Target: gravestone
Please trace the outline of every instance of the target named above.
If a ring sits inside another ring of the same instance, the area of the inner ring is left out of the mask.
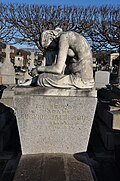
[[[96,98],[92,91],[88,90],[84,91],[78,90],[52,89],[36,87],[35,88],[31,87],[27,87],[27,89],[22,87],[15,87],[15,93],[14,102],[17,113],[17,118],[20,137],[22,149],[22,154],[51,153],[69,153],[71,154],[79,152],[86,152],[88,144],[96,106]],[[53,94],[49,95],[50,89]],[[65,92],[67,93],[65,97]]]
[[[15,71],[13,65],[10,60],[10,53],[14,51],[15,50],[11,50],[10,45],[6,45],[6,49],[2,50],[6,53],[6,57],[4,62],[0,70],[0,75],[2,80],[2,84],[5,85],[14,85],[15,83]]]
[[[106,71],[98,71],[96,72],[95,73],[95,85],[96,89],[100,89],[106,87],[107,84],[109,84],[110,74],[110,72]]]

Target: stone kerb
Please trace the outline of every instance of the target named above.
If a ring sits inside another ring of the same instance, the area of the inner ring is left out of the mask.
[[[41,94],[37,94],[41,88],[29,88],[25,90],[25,88],[16,88],[15,91],[14,103],[15,105],[17,116],[18,125],[21,143],[22,150],[22,154],[50,153],[69,153],[71,154],[79,152],[83,152],[87,150],[88,143],[92,125],[96,106],[96,101],[97,103],[96,97],[92,96],[86,92],[82,91],[77,91],[76,96],[66,96],[44,95],[42,89]],[[44,91],[45,93],[45,88]],[[69,91],[71,90],[66,90]]]

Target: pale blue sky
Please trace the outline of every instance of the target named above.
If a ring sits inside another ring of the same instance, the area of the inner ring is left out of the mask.
[[[0,2],[7,3],[20,3],[35,4],[40,4],[55,5],[70,5],[68,6],[72,5],[81,6],[81,5],[85,6],[90,5],[97,5],[95,6],[103,5],[107,5],[105,4],[109,5],[109,4],[113,5],[117,5],[119,4],[120,6],[120,0],[50,0],[52,1],[48,0],[0,0]]]

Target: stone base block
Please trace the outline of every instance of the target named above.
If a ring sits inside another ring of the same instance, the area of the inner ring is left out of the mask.
[[[65,154],[36,154],[34,155],[23,155],[20,160],[19,164],[14,177],[13,180],[14,181],[59,181],[94,181],[89,165],[87,165],[87,164],[83,162],[87,160],[83,157],[81,157],[81,161],[77,161],[74,157],[73,155]]]
[[[83,93],[81,97],[79,91],[79,96],[62,96],[40,95],[33,91],[37,88],[32,88],[33,90],[26,95],[25,90],[23,92],[17,88],[18,91],[15,91],[15,97],[14,101],[17,114],[17,118],[20,138],[21,142],[22,152],[24,154],[49,153],[72,153],[83,152],[87,150],[88,143],[95,112],[96,105],[97,99],[91,96],[84,96],[87,95]],[[27,88],[26,91],[27,93]]]

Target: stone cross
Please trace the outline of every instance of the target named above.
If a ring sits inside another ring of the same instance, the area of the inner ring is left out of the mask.
[[[12,49],[11,50],[10,45],[6,45],[6,49],[1,49],[3,50],[1,51],[6,53],[6,58],[5,59],[9,61],[10,59],[10,53],[14,53],[14,49]]]

